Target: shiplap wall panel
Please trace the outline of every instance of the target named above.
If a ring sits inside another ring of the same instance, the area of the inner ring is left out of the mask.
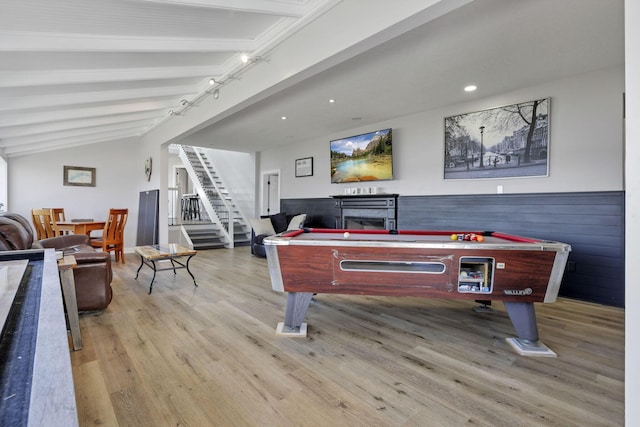
[[[285,199],[281,200],[280,211],[289,214],[306,213],[307,217],[305,221],[306,226],[325,228],[335,228],[335,216],[334,199],[330,198],[307,198],[305,199]]]
[[[576,193],[524,194],[495,194],[440,196],[400,196],[398,200],[398,229],[471,230],[493,230],[544,239],[560,241],[572,245],[572,251],[568,259],[573,271],[566,271],[560,292],[563,296],[622,307],[624,302],[624,192],[581,192]],[[288,212],[307,212],[310,218],[309,225],[333,228],[335,211],[333,198],[320,199],[287,199],[282,201],[281,210]]]

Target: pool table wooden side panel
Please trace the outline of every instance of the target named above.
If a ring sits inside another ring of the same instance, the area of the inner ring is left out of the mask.
[[[383,247],[333,248],[329,246],[282,245],[276,246],[280,273],[285,291],[386,296],[416,296],[420,297],[531,302],[544,302],[556,254],[554,251],[509,250],[439,249],[396,248],[392,250]],[[493,257],[496,265],[504,263],[504,268],[495,268],[492,293],[464,293],[457,290],[460,256]],[[344,259],[424,262],[441,262],[447,266],[443,274],[404,272],[354,271],[343,271],[338,264]]]

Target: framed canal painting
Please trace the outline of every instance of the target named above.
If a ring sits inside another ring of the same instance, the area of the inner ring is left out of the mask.
[[[444,137],[445,141],[444,164],[444,179],[468,179],[534,177],[549,176],[549,153],[550,97],[479,111],[444,118]]]

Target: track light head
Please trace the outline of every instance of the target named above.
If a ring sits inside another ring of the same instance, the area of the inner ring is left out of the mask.
[[[210,86],[211,85],[212,86],[216,84],[216,82],[215,78],[211,77],[208,82]]]
[[[213,95],[214,99],[218,99],[220,94],[219,88],[218,90],[217,88],[213,91]]]
[[[250,57],[246,54],[242,54],[240,58],[243,64],[253,64],[261,62],[265,62],[270,63],[270,59],[259,56]]]

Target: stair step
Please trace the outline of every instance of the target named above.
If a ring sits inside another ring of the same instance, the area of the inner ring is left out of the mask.
[[[199,235],[189,234],[189,238],[190,238],[192,242],[224,242],[224,238],[221,236],[217,234],[201,234]]]
[[[195,244],[193,245],[195,250],[217,249],[222,249],[227,247],[223,244],[203,244],[197,245]]]

